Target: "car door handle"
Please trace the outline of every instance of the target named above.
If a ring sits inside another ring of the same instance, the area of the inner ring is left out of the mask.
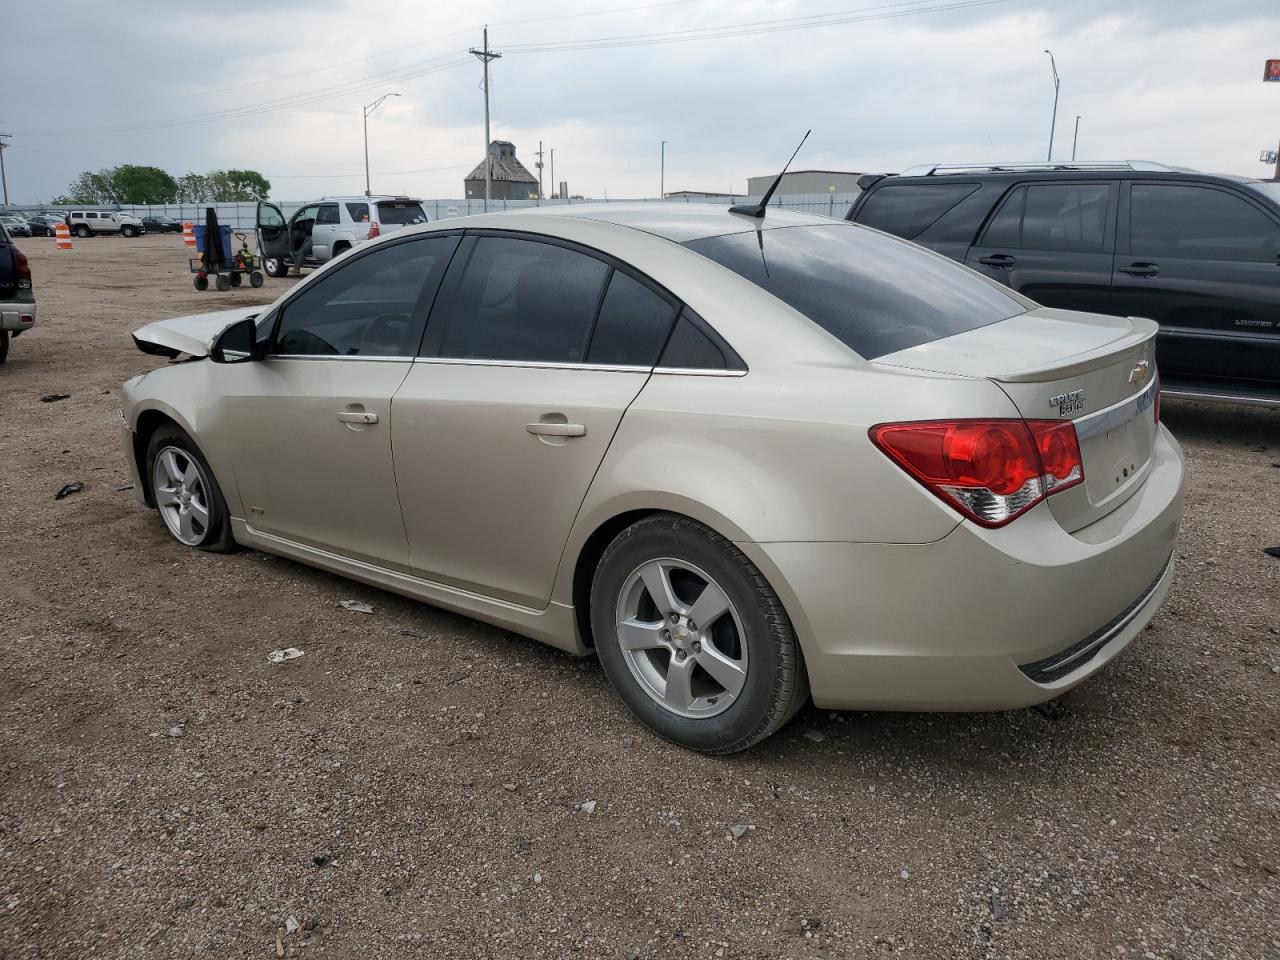
[[[1016,258],[1010,255],[998,254],[979,258],[979,263],[993,267],[1000,268],[1008,268],[1013,266],[1016,262]]]
[[[339,422],[350,424],[376,424],[379,420],[378,414],[373,412],[366,412],[348,411],[344,410],[337,413],[336,417]]]
[[[560,422],[549,422],[541,421],[526,424],[526,430],[531,434],[542,436],[567,437],[580,437],[586,435],[586,428],[584,424]]]
[[[1152,277],[1160,274],[1160,266],[1150,263],[1134,263],[1129,265],[1118,268],[1119,272],[1138,277]]]

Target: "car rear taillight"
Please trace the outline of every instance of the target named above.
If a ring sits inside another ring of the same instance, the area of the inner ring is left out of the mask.
[[[380,236],[380,229],[379,225],[375,220],[369,224],[368,239],[373,239]]]
[[[31,289],[32,285],[32,275],[28,259],[27,257],[15,248],[13,251],[14,262],[16,269],[17,288],[21,289]]]
[[[1083,465],[1075,426],[1069,421],[1028,421],[1012,419],[972,420],[883,424],[871,428],[870,437],[877,446],[932,493],[973,521],[987,527],[1002,527],[1049,496],[1084,481]]]

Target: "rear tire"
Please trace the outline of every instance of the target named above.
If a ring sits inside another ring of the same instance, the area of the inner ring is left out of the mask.
[[[194,288],[198,291],[204,291],[208,289],[209,283],[208,277],[198,276],[193,279]]]
[[[632,713],[662,738],[708,754],[730,754],[747,749],[780,729],[808,699],[808,681],[799,644],[781,601],[760,572],[734,544],[705,526],[685,517],[663,514],[644,519],[622,532],[606,550],[596,570],[591,589],[591,624],[597,650],[608,679]]]
[[[91,235],[91,229],[85,224],[79,224],[74,228],[74,232],[77,237],[81,239],[88,239]]]
[[[123,237],[132,238],[138,236],[138,231],[133,225],[123,225],[121,231]]]
[[[0,364],[5,364],[9,350],[10,337],[8,331],[0,331]]]
[[[263,262],[264,269],[267,275],[274,278],[284,278],[288,276],[289,270],[289,264],[287,260],[276,258],[265,258]]]
[[[240,287],[243,279],[239,273],[234,273],[230,275],[230,283],[232,287]]]
[[[258,271],[253,271],[250,275],[250,285],[254,288],[259,288],[263,286],[264,282],[264,278],[262,273]]]
[[[225,499],[207,462],[193,441],[178,426],[170,424],[157,429],[148,442],[146,472],[161,520],[170,534],[183,545],[211,552],[228,553],[236,549]]]
[[[227,275],[223,274],[219,274],[216,276],[215,283],[216,289],[221,292],[227,292],[231,287],[231,282]]]

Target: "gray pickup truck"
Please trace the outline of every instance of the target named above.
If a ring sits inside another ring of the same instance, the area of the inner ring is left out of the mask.
[[[0,224],[0,364],[4,363],[7,357],[10,340],[33,327],[36,319],[36,308],[30,267],[26,256],[19,251],[4,227]]]

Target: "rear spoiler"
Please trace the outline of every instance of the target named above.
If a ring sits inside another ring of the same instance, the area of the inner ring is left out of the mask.
[[[866,174],[858,178],[857,185],[862,192],[868,190],[873,186],[883,180],[892,175],[890,174]]]

